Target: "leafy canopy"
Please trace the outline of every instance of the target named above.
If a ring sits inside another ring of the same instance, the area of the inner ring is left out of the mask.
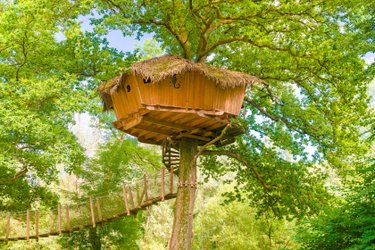
[[[329,196],[324,186],[324,170],[333,168],[342,176],[350,173],[368,151],[367,132],[359,129],[366,126],[371,115],[366,94],[367,84],[374,76],[374,65],[366,66],[362,57],[374,48],[372,21],[374,9],[370,2],[358,1],[252,1],[220,1],[203,0],[195,1],[147,1],[101,0],[96,2],[96,9],[101,16],[95,21],[99,29],[119,29],[126,35],[135,33],[139,36],[150,32],[166,51],[194,60],[249,73],[263,79],[262,83],[248,88],[241,117],[238,122],[245,128],[246,134],[239,139],[237,144],[220,150],[207,151],[209,174],[224,174],[230,171],[236,172],[237,192],[229,195],[238,199],[248,199],[262,211],[271,210],[279,216],[287,215],[300,216],[319,212],[321,202],[325,202]],[[220,154],[236,160],[230,167],[220,166]],[[241,190],[248,195],[243,196]]]
[[[352,183],[352,187],[346,193],[343,206],[331,208],[323,215],[309,220],[300,227],[299,232],[299,240],[303,248],[308,249],[369,249],[373,248],[375,241],[375,177],[374,173],[375,169],[375,165],[372,164],[359,172],[360,178],[357,182]]]
[[[106,40],[92,33],[82,31],[77,17],[89,11],[89,2],[81,1],[67,1],[23,0],[21,1],[0,1],[0,154],[0,209],[13,210],[23,210],[38,198],[47,203],[51,201],[51,194],[45,186],[55,180],[57,173],[56,166],[62,163],[66,171],[73,171],[79,167],[84,160],[83,150],[79,145],[69,128],[73,122],[73,113],[95,110],[99,103],[94,87],[98,84],[100,79],[106,79],[118,70],[118,64],[122,64],[122,54],[108,47]]]

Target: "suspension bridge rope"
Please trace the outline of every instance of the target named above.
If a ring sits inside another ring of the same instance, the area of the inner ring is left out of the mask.
[[[119,187],[111,191],[104,195],[91,196],[84,199],[80,202],[72,204],[61,204],[52,208],[40,210],[29,210],[21,212],[5,213],[0,213],[0,241],[12,241],[36,239],[37,240],[42,237],[46,237],[68,233],[90,227],[95,227],[98,225],[130,215],[136,215],[139,211],[157,203],[166,200],[176,198],[178,178],[172,173],[165,173],[164,167],[159,175],[149,176],[145,176],[140,180],[124,183]]]

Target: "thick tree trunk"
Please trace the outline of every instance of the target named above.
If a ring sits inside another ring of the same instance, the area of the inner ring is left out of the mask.
[[[183,138],[180,143],[180,155],[179,178],[179,185],[175,205],[175,210],[173,228],[169,250],[191,250],[192,228],[192,224],[196,186],[196,164],[192,164],[192,160],[197,152],[197,141],[192,139]]]
[[[89,231],[89,240],[91,244],[92,249],[95,250],[101,250],[101,237],[98,231],[100,230],[96,227],[97,228],[90,228]]]

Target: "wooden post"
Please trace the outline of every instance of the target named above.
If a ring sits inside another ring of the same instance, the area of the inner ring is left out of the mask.
[[[187,250],[191,250],[192,228],[192,219],[195,199],[196,181],[196,163],[193,164],[194,157],[197,153],[198,140],[195,140],[186,138],[182,138],[180,142],[180,154],[179,177],[177,196],[175,202],[174,219],[172,233],[169,249],[172,250],[178,250],[182,249]]]
[[[89,199],[90,204],[90,208],[92,223],[92,227],[95,228],[96,226],[95,218],[94,209],[92,196],[90,196]]]
[[[10,214],[8,211],[7,215],[6,230],[5,240],[7,241],[9,237],[10,231]]]
[[[139,205],[141,203],[141,193],[140,186],[137,182],[136,187],[136,189],[137,201]],[[141,206],[137,206],[139,207]]]
[[[36,226],[35,228],[36,240],[39,241],[39,214],[38,210],[39,209],[35,210],[35,226]]]
[[[65,209],[66,211],[66,226],[68,231],[70,231],[70,227],[69,212],[69,208],[67,205]]]
[[[30,213],[29,209],[27,209],[26,216],[26,236],[27,242],[30,238]]]
[[[157,188],[159,183],[158,184],[160,176],[155,175],[154,178],[154,183],[152,187],[151,185],[151,191],[154,187],[155,190]],[[150,199],[155,198],[157,197],[152,197],[154,196],[150,197]],[[151,194],[152,196],[152,193]]]
[[[148,196],[148,182],[147,177],[148,176],[144,175],[144,186],[145,200],[147,201],[149,197]]]
[[[101,223],[102,220],[102,216],[100,204],[99,198],[96,198],[96,205],[98,213],[98,218]]]
[[[173,194],[173,179],[174,173],[174,169],[171,165],[170,174],[170,194]]]
[[[122,187],[123,199],[124,199],[126,211],[127,215],[130,215],[129,207],[127,197],[125,184],[123,182]]]
[[[142,208],[141,207],[143,200],[144,197],[146,192],[146,187],[144,184],[144,187],[138,200],[138,208]]]
[[[133,208],[135,208],[135,204],[132,190],[129,186],[129,194],[132,207]]]
[[[165,195],[165,171],[164,166],[161,171],[161,200],[164,201]]]
[[[61,204],[58,204],[58,232],[60,237],[62,235],[62,231],[61,226],[62,226],[61,215]]]

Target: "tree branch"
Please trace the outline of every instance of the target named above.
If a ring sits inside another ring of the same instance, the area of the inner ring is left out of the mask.
[[[191,58],[190,48],[188,44],[188,40],[186,35],[185,39],[182,32],[181,34],[177,31],[173,29],[173,28],[168,21],[162,21],[154,19],[137,19],[135,20],[131,19],[130,23],[134,24],[143,25],[154,25],[163,27],[167,29],[175,38],[183,51],[183,57],[190,60]],[[127,15],[125,14],[129,12],[129,10],[125,10],[121,5],[115,3],[111,0],[104,0],[111,6],[117,8],[118,11],[122,14],[124,18],[128,19]]]
[[[213,44],[208,48],[204,51],[202,53],[199,58],[206,56],[215,49],[219,46],[232,43],[235,42],[241,42],[248,43],[258,48],[266,48],[275,51],[279,51],[286,52],[294,57],[298,55],[289,48],[285,48],[279,47],[269,44],[263,44],[257,43],[253,40],[245,36],[241,36],[243,37],[235,37],[227,39],[220,40]]]
[[[24,59],[22,63],[19,63],[16,71],[16,81],[19,81],[19,73],[21,68],[26,64],[27,60],[27,54],[28,54],[26,50],[26,43],[27,35],[27,31],[25,31],[24,36],[22,39],[22,45],[21,43],[22,52]]]
[[[302,130],[298,128],[290,122],[284,117],[275,115],[270,113],[263,108],[259,105],[253,100],[246,96],[245,95],[244,101],[248,103],[255,108],[264,115],[274,121],[279,122],[281,122],[280,121],[284,123],[286,127],[295,131],[299,133],[311,136],[311,134],[306,131]]]
[[[7,178],[1,178],[0,181],[0,185],[6,185],[13,181],[14,181],[21,178],[22,177],[24,177],[28,171],[27,167],[24,167],[23,169],[16,173],[13,177]]]
[[[223,138],[223,137],[227,131],[231,126],[231,124],[228,124],[221,132],[221,134],[217,137],[207,143],[201,147],[199,151],[197,153],[193,158],[192,160],[192,164],[190,164],[194,167],[196,166],[197,158],[205,151],[208,146],[212,145]]]
[[[259,181],[262,186],[266,191],[270,191],[272,189],[271,188],[266,182],[263,178],[261,174],[260,174],[255,166],[251,164],[246,160],[239,154],[232,152],[228,150],[205,150],[205,151],[201,153],[204,155],[224,155],[232,158],[236,160],[240,163],[241,163],[246,167],[253,172],[255,178]]]

